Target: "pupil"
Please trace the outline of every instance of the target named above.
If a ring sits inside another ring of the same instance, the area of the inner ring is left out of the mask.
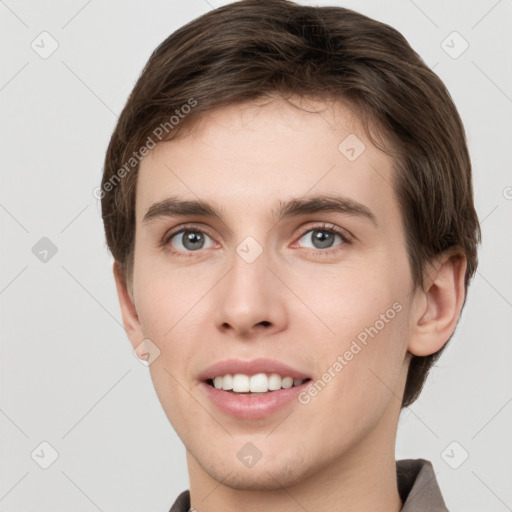
[[[335,234],[320,230],[314,230],[312,234],[313,238],[316,243],[317,241],[319,245],[318,247],[314,244],[316,248],[323,248],[330,247],[332,244],[334,235]]]
[[[182,239],[184,247],[191,250],[196,250],[201,247],[204,242],[204,238],[201,233],[195,232],[188,232],[183,234],[183,239]]]

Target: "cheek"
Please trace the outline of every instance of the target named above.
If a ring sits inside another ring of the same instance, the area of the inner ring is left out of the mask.
[[[302,293],[308,290],[309,304],[322,322],[315,325],[321,327],[322,336],[315,335],[315,366],[322,382],[334,382],[325,386],[328,390],[325,399],[341,414],[351,410],[362,411],[371,402],[377,409],[388,402],[399,377],[407,344],[407,322],[406,301],[408,286],[408,279],[397,280],[395,275],[376,265],[368,265],[363,268],[344,268],[329,278],[315,281],[322,284],[314,286],[315,278],[303,279]],[[313,331],[309,316],[301,328],[306,332]],[[351,403],[355,409],[347,407]]]
[[[191,363],[197,358],[197,346],[202,343],[205,337],[205,328],[211,316],[207,310],[208,304],[207,292],[213,287],[206,275],[203,279],[193,279],[194,272],[193,268],[170,271],[170,267],[153,263],[145,267],[141,264],[137,273],[136,295],[138,307],[139,320],[144,337],[149,338],[159,347],[160,355],[150,368],[155,384],[158,382],[167,389],[175,389],[181,385],[188,385],[191,376],[187,373]],[[179,383],[172,378],[179,379]]]
[[[146,266],[142,257],[135,268],[134,277],[135,296],[140,323],[145,336],[163,340],[171,336],[174,328],[193,306],[193,298],[197,302],[198,292],[198,285],[191,282],[175,271],[171,276],[170,266],[158,265],[154,258],[152,262],[148,257]]]
[[[148,265],[145,269],[142,263],[137,271],[138,287],[136,283],[139,319],[144,337],[149,338],[158,346],[160,353],[158,357],[149,367],[150,374],[156,393],[171,424],[177,432],[186,431],[187,417],[184,413],[190,401],[191,384],[187,371],[196,354],[193,343],[200,339],[200,332],[196,330],[196,320],[201,304],[196,304],[203,293],[200,289],[204,285],[200,282],[191,282],[175,271],[171,277],[169,271],[154,264]]]
[[[365,338],[364,329],[374,327],[380,332],[390,331],[389,325],[397,323],[408,289],[408,281],[393,274],[382,264],[385,258],[376,258],[376,262],[363,261],[340,265],[336,268],[326,269],[311,269],[290,274],[288,278],[294,283],[294,290],[310,311],[308,315],[294,315],[290,310],[290,315],[293,321],[304,322],[319,329],[327,347],[337,344],[338,339],[342,344],[362,333],[361,338]],[[311,313],[317,316],[316,321]],[[370,331],[375,334],[375,328]]]

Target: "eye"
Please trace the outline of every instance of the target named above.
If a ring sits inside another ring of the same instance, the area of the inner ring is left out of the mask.
[[[203,231],[196,228],[192,229],[184,228],[167,236],[164,241],[164,245],[170,244],[173,252],[192,252],[208,248],[214,246],[213,240]]]
[[[332,251],[325,251],[325,249],[329,249],[346,243],[350,243],[348,237],[343,235],[340,229],[330,225],[322,225],[311,228],[304,232],[298,242],[302,245],[309,243],[313,244],[309,248],[320,250],[320,252],[334,252]],[[339,243],[335,244],[337,239]]]
[[[316,249],[318,253],[329,254],[337,251],[336,247],[351,243],[351,237],[342,229],[330,224],[323,224],[314,226],[303,232],[297,243],[302,247]],[[216,242],[206,233],[195,226],[181,226],[181,229],[165,235],[161,243],[162,246],[170,246],[170,250],[177,255],[190,255],[203,249],[211,248],[216,246]],[[328,250],[334,247],[334,250]]]

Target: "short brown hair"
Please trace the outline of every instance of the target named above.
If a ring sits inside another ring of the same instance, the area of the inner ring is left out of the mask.
[[[165,139],[171,139],[205,113],[217,108],[275,95],[339,100],[357,110],[371,139],[369,122],[378,127],[395,159],[394,187],[406,229],[407,247],[414,285],[422,287],[426,264],[448,248],[454,248],[467,258],[466,289],[477,267],[477,246],[480,241],[480,229],[473,202],[471,167],[464,127],[449,93],[440,79],[424,62],[399,32],[387,25],[345,8],[301,6],[288,0],[242,0],[208,12],[175,31],[155,49],[143,70],[120,116],[107,150],[101,187],[102,213],[108,247],[121,269],[129,291],[132,285],[135,231],[135,200],[138,165],[143,148],[165,129]],[[416,401],[431,368],[444,348],[425,357],[412,356],[402,404],[402,408]]]

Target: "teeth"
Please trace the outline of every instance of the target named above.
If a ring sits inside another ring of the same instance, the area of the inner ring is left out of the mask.
[[[238,392],[249,392],[250,390],[250,380],[248,376],[247,375],[239,374],[235,374],[233,377],[233,391]]]
[[[268,383],[268,389],[271,390],[277,390],[281,389],[281,385],[282,379],[280,375],[278,374],[273,373],[269,376]]]
[[[268,376],[264,373],[260,373],[250,377],[249,382],[249,391],[254,392],[268,392]],[[234,388],[236,392],[239,389]],[[247,376],[242,376],[245,378]]]
[[[219,376],[214,378],[214,387],[221,390],[223,381],[222,377]]]
[[[233,388],[233,376],[228,374],[223,377],[216,377],[221,379],[222,381],[221,386],[223,390],[232,390]]]
[[[288,389],[286,388],[291,388],[293,385],[293,378],[291,377],[284,377],[286,378],[282,379],[282,384],[281,384],[283,388]]]
[[[278,390],[282,388],[287,389],[293,386],[298,386],[303,383],[303,379],[294,379],[288,376],[282,377],[278,374],[274,373],[269,374],[263,373],[260,373],[250,376],[243,374],[227,374],[222,376],[218,376],[213,379],[214,388],[239,393],[263,393]]]

